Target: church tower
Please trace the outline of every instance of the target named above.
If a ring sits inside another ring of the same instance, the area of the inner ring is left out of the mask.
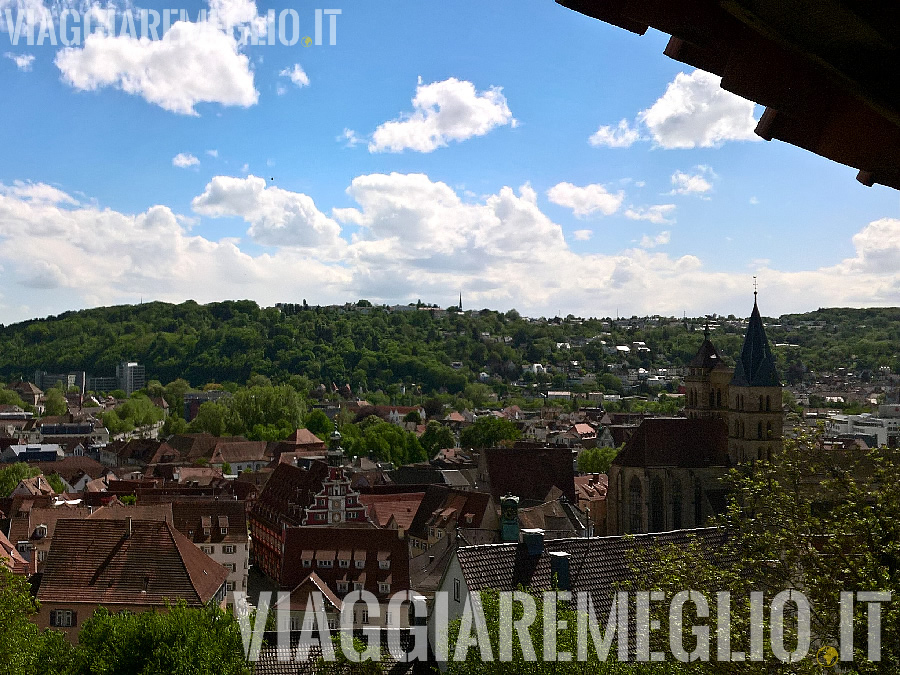
[[[717,418],[727,422],[729,405],[728,400],[728,390],[733,371],[724,364],[710,338],[708,323],[704,332],[704,339],[697,354],[688,365],[688,374],[685,378],[685,413],[688,418]]]
[[[782,406],[782,387],[758,308],[754,291],[754,304],[743,346],[729,388],[729,455],[732,463],[760,460],[770,460],[781,446],[783,417]]]

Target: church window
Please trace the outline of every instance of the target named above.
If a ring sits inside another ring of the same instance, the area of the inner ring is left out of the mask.
[[[716,393],[716,407],[721,407],[722,403],[722,393],[720,388]]]
[[[658,476],[651,479],[650,490],[650,532],[659,532],[665,530],[664,515],[664,491],[662,479]]]
[[[630,533],[641,533],[643,521],[642,505],[642,493],[640,481],[637,477],[633,477],[630,482],[629,491]]]
[[[767,395],[766,398],[766,411],[770,411],[771,409],[771,397]]]
[[[672,482],[672,513],[673,511],[672,525],[673,529],[680,529],[683,527],[682,520],[682,502],[681,483],[677,479]]]
[[[759,410],[762,411],[763,409],[763,398],[761,394],[759,397]]]
[[[762,439],[763,437],[763,431],[762,422],[758,422],[758,427],[757,431],[758,435],[758,439]]]
[[[695,484],[694,497],[694,515],[695,525],[699,526],[702,521],[702,489],[699,483]]]

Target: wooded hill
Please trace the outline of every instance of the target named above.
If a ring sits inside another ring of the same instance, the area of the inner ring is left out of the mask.
[[[135,360],[146,366],[147,380],[166,382],[182,377],[196,387],[211,382],[244,384],[252,374],[266,375],[274,382],[286,382],[293,376],[307,377],[312,383],[349,383],[356,390],[373,391],[415,385],[423,394],[443,389],[450,393],[461,392],[484,371],[492,377],[492,385],[500,394],[507,384],[522,378],[522,365],[535,363],[568,367],[571,374],[597,373],[601,388],[615,389],[614,377],[602,377],[610,363],[623,361],[623,356],[604,353],[604,347],[645,342],[650,353],[633,350],[625,359],[631,367],[684,366],[700,345],[705,319],[579,319],[575,317],[529,320],[512,311],[439,312],[424,307],[397,312],[362,301],[342,307],[285,306],[264,308],[248,300],[201,304],[191,301],[175,305],[160,302],[89,309],[0,327],[0,377],[31,379],[35,370],[58,372],[83,370],[95,375],[112,375],[119,360]],[[842,367],[861,371],[886,366],[899,372],[900,308],[878,309],[825,309],[766,320],[768,335],[784,378],[795,379],[804,368],[829,372]],[[713,339],[723,357],[732,364],[742,345],[743,329],[736,317],[713,317]],[[566,385],[566,375],[559,372],[545,378],[545,385]]]

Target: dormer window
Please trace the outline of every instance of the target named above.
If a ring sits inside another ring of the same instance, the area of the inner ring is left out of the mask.
[[[383,570],[387,570],[390,569],[390,561],[388,560],[383,560],[379,561],[379,569]]]
[[[47,524],[39,524],[35,529],[35,536],[41,538],[46,537],[48,532]]]

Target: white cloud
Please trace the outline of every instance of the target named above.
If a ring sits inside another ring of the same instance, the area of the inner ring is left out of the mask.
[[[30,204],[55,205],[78,205],[79,202],[69,195],[55,187],[46,184],[26,182],[16,180],[10,187],[0,183],[0,196],[5,195]]]
[[[655,224],[670,224],[675,222],[673,218],[668,217],[677,207],[673,204],[663,204],[643,207],[631,207],[625,211],[625,216],[630,219],[648,221]]]
[[[172,160],[173,165],[180,168],[186,168],[200,164],[200,160],[195,156],[189,153],[178,153]]]
[[[244,178],[216,176],[207,185],[204,193],[193,200],[192,207],[197,214],[214,217],[238,216],[251,225],[247,233],[258,243],[269,246],[306,247],[335,247],[341,243],[339,225],[317,209],[312,198],[306,195],[268,186],[265,179],[251,175]]]
[[[72,196],[52,185],[20,182],[0,186],[0,304],[7,322],[92,305],[137,302],[140,297],[172,301],[194,298],[200,302],[249,297],[265,305],[299,296],[324,304],[360,297],[391,303],[424,298],[452,305],[460,288],[472,306],[517,308],[527,315],[549,315],[560,309],[583,315],[606,315],[619,307],[636,314],[701,314],[722,310],[747,313],[750,308],[747,267],[725,272],[693,255],[671,256],[663,250],[637,246],[614,253],[575,253],[566,242],[561,228],[538,209],[536,192],[526,184],[517,190],[505,187],[469,202],[458,190],[422,174],[375,174],[355,177],[346,192],[356,207],[333,210],[333,218],[359,226],[351,239],[305,195],[267,186],[263,178],[216,177],[195,201],[199,216],[244,218],[249,235],[273,247],[254,255],[241,250],[241,240],[190,235],[191,220],[160,204],[136,214],[121,213]],[[887,218],[870,222],[853,237],[854,254],[832,266],[788,272],[774,269],[764,260],[753,261],[761,282],[760,304],[766,314],[800,311],[819,306],[897,305],[900,301],[900,219]],[[641,245],[662,247],[668,235],[664,231],[641,240]]]
[[[214,149],[210,150],[207,150],[206,153],[209,156],[213,158],[218,158],[219,155],[218,150]]]
[[[258,16],[258,9],[254,0],[208,0],[210,14],[215,23],[221,27],[229,29],[239,26],[252,24],[256,26],[261,35],[265,35],[266,24],[265,19]]]
[[[748,202],[752,205],[758,205],[759,203],[759,199],[755,196],[751,196]]]
[[[590,240],[593,234],[592,230],[584,229],[579,230],[575,230],[573,233],[575,240],[580,241],[586,241]]]
[[[761,140],[754,132],[757,121],[753,116],[755,104],[720,88],[721,77],[696,69],[692,74],[679,73],[660,98],[649,108],[639,113],[638,119],[648,130],[654,141],[663,148],[716,147],[727,141],[757,141]]]
[[[895,272],[900,270],[900,219],[884,218],[870,223],[852,238],[853,244],[858,254],[851,265],[855,269],[874,272]]]
[[[624,199],[624,192],[620,190],[615,193],[608,192],[602,184],[591,184],[581,187],[564,181],[548,189],[547,195],[550,201],[558,205],[572,209],[575,215],[580,218],[594,214],[598,212],[604,215],[611,215],[618,210]]]
[[[95,33],[87,37],[82,48],[66,48],[58,52],[55,61],[65,82],[79,90],[95,90],[106,87],[114,87],[127,93],[141,96],[147,101],[175,113],[197,116],[196,103],[212,102],[224,105],[249,107],[257,103],[258,97],[248,56],[239,52],[237,41],[232,34],[220,30],[210,22],[193,23],[179,21],[159,40],[136,39],[126,35],[114,36]]]
[[[401,152],[407,149],[427,153],[446,145],[451,141],[461,141],[477,136],[484,135],[496,127],[507,125],[515,126],[516,122],[499,87],[493,87],[485,91],[477,92],[472,82],[453,78],[424,85],[420,79],[412,102],[414,111],[378,126],[368,147],[370,152]]]
[[[603,146],[614,148],[627,148],[637,141],[641,139],[641,135],[637,128],[632,127],[626,119],[622,119],[616,127],[608,126],[600,126],[598,130],[590,136],[589,141],[591,145],[596,147]]]
[[[684,195],[695,194],[702,195],[712,190],[712,184],[710,181],[715,175],[709,167],[700,165],[695,168],[695,173],[689,173],[678,170],[671,176],[671,182],[673,186],[671,194],[679,194]]]
[[[279,77],[286,77],[290,79],[292,83],[299,87],[307,86],[310,84],[310,80],[308,76],[300,65],[301,64],[295,64],[290,68],[286,68],[279,73]]]
[[[32,69],[32,65],[35,59],[35,55],[26,53],[18,54],[10,52],[6,52],[4,55],[15,63],[16,67],[23,72],[27,72]]]
[[[639,244],[640,247],[647,249],[654,248],[658,246],[668,244],[670,241],[670,231],[663,231],[652,237],[647,235],[643,236]]]
[[[341,135],[337,136],[336,140],[344,143],[346,147],[354,147],[363,142],[363,139],[358,136],[355,131],[345,127]]]

